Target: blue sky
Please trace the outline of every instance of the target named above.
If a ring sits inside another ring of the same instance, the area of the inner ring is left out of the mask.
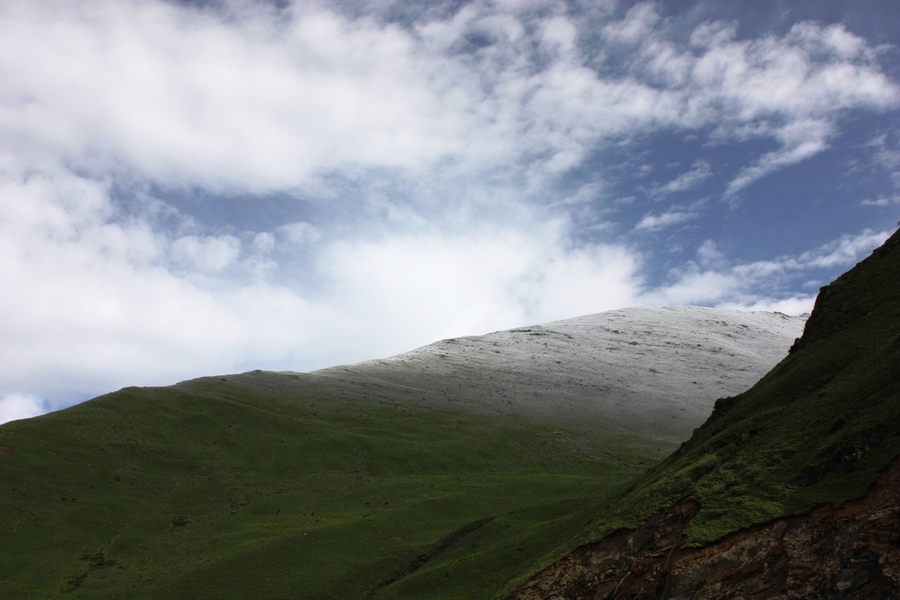
[[[893,1],[821,2],[557,2],[546,0],[491,2],[201,2],[45,0],[0,2],[0,421],[56,409],[126,385],[162,385],[202,375],[255,369],[307,370],[401,352],[437,340],[636,305],[701,305],[801,313],[810,309],[819,288],[866,256],[896,228],[900,210],[900,5]]]

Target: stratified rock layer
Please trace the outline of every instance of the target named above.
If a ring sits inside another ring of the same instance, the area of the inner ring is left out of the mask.
[[[618,531],[597,542],[581,547],[571,555],[542,571],[526,586],[512,596],[514,600],[574,599],[759,600],[875,600],[900,598],[900,460],[883,473],[866,497],[839,507],[821,506],[808,515],[781,519],[735,533],[718,542],[701,548],[683,548],[683,531],[700,506],[693,500],[684,500],[665,513],[657,514],[637,529]]]

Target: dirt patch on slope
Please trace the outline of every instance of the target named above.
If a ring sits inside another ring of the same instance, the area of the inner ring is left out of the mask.
[[[900,461],[896,461],[880,477],[863,499],[837,507],[824,505],[803,516],[785,518],[738,532],[703,548],[682,548],[685,528],[700,506],[688,498],[667,512],[657,514],[637,529],[618,531],[597,542],[581,547],[569,556],[548,567],[510,597],[515,600],[564,599],[617,599],[722,600],[736,598],[760,600],[817,599],[872,600],[900,598]]]

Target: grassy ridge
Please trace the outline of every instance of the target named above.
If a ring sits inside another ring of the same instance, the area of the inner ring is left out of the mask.
[[[884,468],[900,454],[900,231],[881,248],[823,290],[803,335],[788,357],[750,390],[736,397],[719,400],[712,416],[681,448],[638,481],[629,493],[609,503],[610,516],[584,533],[580,540],[596,539],[617,527],[631,527],[689,495],[699,500],[702,507],[688,529],[688,544],[699,545],[750,525],[785,515],[805,513],[817,504],[838,503],[862,496]]]
[[[585,507],[634,475],[640,463],[658,459],[658,453],[621,434],[567,424],[536,424],[506,417],[488,417],[407,406],[304,397],[291,388],[212,378],[168,388],[129,388],[61,412],[0,427],[0,444],[13,449],[0,454],[0,523],[5,549],[0,556],[0,594],[4,598],[208,598],[281,597],[324,598],[487,597],[539,561],[549,546],[566,541],[582,524]]]

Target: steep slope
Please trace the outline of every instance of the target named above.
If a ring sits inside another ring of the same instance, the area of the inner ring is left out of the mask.
[[[759,376],[785,353],[803,321],[782,316],[690,309],[641,309],[442,343],[390,359],[308,374],[257,372],[199,379],[164,388],[128,388],[61,412],[0,426],[0,523],[5,549],[0,555],[0,595],[4,598],[236,598],[491,597],[579,529],[591,504],[621,489],[635,475],[673,449],[712,407],[713,399]],[[636,419],[635,408],[657,416],[650,427]]]
[[[598,539],[541,572],[512,597],[523,599],[563,597],[678,598],[896,598],[900,593],[900,379],[900,231],[870,257],[822,290],[802,337],[785,360],[747,393],[717,401],[714,413],[679,450],[637,482],[628,493],[608,504],[601,523],[586,529],[584,537]]]

